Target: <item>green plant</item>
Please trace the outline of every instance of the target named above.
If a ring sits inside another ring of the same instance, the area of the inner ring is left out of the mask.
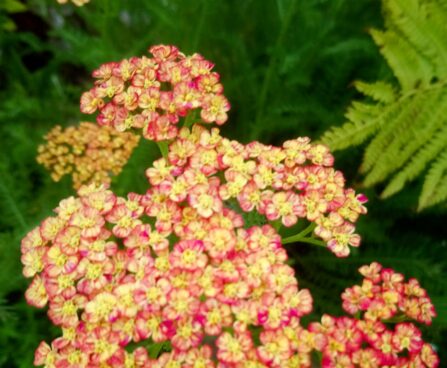
[[[10,16],[11,14],[23,12],[27,10],[27,7],[21,2],[17,0],[3,0],[0,4],[0,32],[5,31],[13,31],[16,29],[16,25],[14,21]]]
[[[324,134],[322,140],[333,149],[342,149],[369,141],[360,170],[365,175],[364,184],[369,187],[385,181],[389,181],[381,195],[384,199],[400,191],[408,183],[425,174],[418,210],[440,203],[447,198],[447,45],[445,41],[447,33],[447,7],[445,1],[435,0],[383,0],[386,31],[371,29],[371,34],[391,69],[397,81],[380,81],[375,83],[355,82],[356,89],[367,97],[367,100],[353,102],[346,114],[348,121],[343,126],[334,128]]]
[[[35,159],[38,146],[44,142],[43,135],[57,124],[66,127],[84,119],[79,112],[79,96],[90,81],[89,71],[108,60],[116,60],[143,53],[148,44],[168,42],[180,45],[188,53],[199,50],[203,55],[217,63],[229,99],[232,104],[230,129],[223,128],[226,135],[245,142],[250,138],[276,145],[290,135],[318,136],[332,125],[342,121],[345,107],[356,96],[357,90],[345,88],[353,79],[380,80],[386,64],[365,29],[383,27],[378,0],[308,0],[295,2],[292,19],[283,40],[279,36],[291,4],[290,0],[267,1],[167,0],[94,0],[82,9],[69,4],[60,7],[55,0],[26,0],[28,12],[9,16],[16,21],[17,30],[0,34],[0,183],[0,275],[0,298],[7,302],[0,307],[2,318],[0,325],[0,367],[32,367],[34,348],[42,341],[57,337],[57,331],[47,322],[46,313],[28,308],[23,297],[26,285],[19,266],[20,240],[26,233],[19,216],[24,218],[27,229],[35,226],[57,206],[58,199],[73,195],[72,183],[66,176],[56,185]],[[287,246],[291,263],[298,273],[301,287],[311,289],[316,301],[314,319],[323,311],[338,315],[342,313],[338,296],[347,285],[356,283],[355,270],[362,264],[375,260],[418,278],[432,297],[439,315],[424,335],[437,347],[442,361],[447,358],[447,311],[446,252],[445,241],[447,234],[441,212],[427,211],[420,214],[408,211],[408,205],[417,199],[417,186],[407,186],[401,194],[380,202],[369,189],[366,194],[370,198],[368,220],[358,223],[364,244],[347,260],[340,260],[311,245]],[[121,174],[112,180],[112,188],[117,195],[123,196],[132,191],[142,193],[147,187],[147,180],[141,169],[159,155],[154,143],[143,140]],[[351,186],[355,185],[359,148],[338,153],[337,162]],[[274,64],[274,74],[268,85],[264,112],[257,124],[253,123],[259,103],[260,93],[271,58]],[[260,220],[249,218],[250,226]]]

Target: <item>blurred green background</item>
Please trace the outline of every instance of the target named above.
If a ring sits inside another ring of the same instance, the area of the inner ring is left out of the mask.
[[[380,0],[194,0],[93,0],[87,6],[59,5],[54,0],[29,0],[25,2],[1,0],[0,13],[0,272],[0,367],[32,367],[33,352],[41,339],[50,340],[58,334],[48,321],[45,312],[27,306],[23,295],[28,283],[21,274],[20,239],[49,214],[61,199],[74,193],[69,177],[58,183],[52,182],[48,173],[34,161],[38,145],[43,143],[43,135],[57,124],[66,126],[93,119],[79,114],[80,94],[92,84],[91,71],[102,63],[145,54],[148,46],[160,43],[177,45],[186,55],[197,51],[215,63],[232,106],[227,124],[223,128],[223,134],[247,142],[254,139],[276,145],[289,138],[306,135],[316,140],[327,130],[344,122],[344,113],[352,100],[362,96],[351,86],[354,80],[390,80],[393,76],[367,31],[370,27],[383,28]],[[361,189],[361,175],[357,173],[363,152],[361,147],[336,153],[336,168],[344,172],[349,185],[367,193],[369,214],[359,221],[358,230],[363,238],[363,245],[347,259],[338,259],[329,252],[306,245],[287,245],[302,288],[309,287],[316,303],[314,319],[324,312],[341,314],[340,292],[359,281],[358,266],[374,260],[420,280],[431,296],[439,314],[430,328],[424,328],[425,338],[436,346],[443,362],[447,360],[447,260],[447,233],[445,205],[417,213],[416,206],[420,185],[417,181],[389,200],[379,200],[380,189]],[[158,154],[154,143],[142,142],[121,175],[111,185],[119,195],[131,191],[144,192],[147,186],[143,171]]]

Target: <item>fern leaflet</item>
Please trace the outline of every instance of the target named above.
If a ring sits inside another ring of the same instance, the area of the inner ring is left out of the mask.
[[[365,175],[364,184],[370,186],[390,180],[381,196],[388,197],[400,191],[406,184],[421,175],[427,167],[432,166],[425,179],[421,196],[419,200],[419,210],[447,199],[447,191],[433,186],[445,185],[442,156],[437,159],[439,153],[447,150],[447,45],[445,36],[447,32],[447,7],[443,0],[383,0],[386,30],[372,30],[371,34],[398,81],[398,85],[380,81],[373,83],[355,82],[356,89],[375,102],[353,102],[345,115],[348,120],[344,125],[332,129],[323,135],[322,141],[335,150],[361,144],[369,140],[360,170]]]

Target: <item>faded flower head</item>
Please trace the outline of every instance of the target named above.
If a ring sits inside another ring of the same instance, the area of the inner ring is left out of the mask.
[[[100,127],[94,123],[82,122],[76,127],[70,127],[63,129],[59,126],[54,127],[45,137],[47,143],[39,146],[37,160],[41,164],[51,172],[51,176],[54,181],[58,181],[65,175],[71,175],[73,180],[73,187],[78,188],[85,183],[109,183],[112,175],[118,175],[128,160],[139,141],[139,137],[129,132],[119,132],[110,127]]]
[[[90,0],[70,0],[74,5],[78,6],[82,6],[88,3],[89,3]],[[56,1],[60,4],[65,4],[69,2],[69,0],[58,0]]]

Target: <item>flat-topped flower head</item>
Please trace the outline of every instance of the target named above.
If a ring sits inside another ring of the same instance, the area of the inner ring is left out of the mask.
[[[138,350],[129,353],[124,349],[127,345],[149,339],[156,343],[170,343],[171,355],[161,355],[154,364],[162,364],[167,359],[190,359],[196,356],[207,363],[211,357],[206,346],[209,339],[214,338],[220,363],[242,363],[246,358],[260,363],[276,351],[273,342],[269,342],[257,352],[255,338],[249,329],[284,330],[299,317],[312,312],[312,298],[307,290],[299,290],[293,269],[286,264],[287,256],[280,243],[280,237],[271,225],[245,227],[242,216],[225,207],[213,209],[212,213],[202,212],[203,208],[193,206],[187,198],[177,203],[160,194],[156,184],[145,196],[132,193],[125,198],[116,196],[105,186],[81,186],[77,196],[62,201],[55,211],[56,215],[46,220],[23,239],[22,248],[25,276],[34,278],[25,295],[29,304],[41,308],[47,305],[49,319],[63,330],[63,335],[52,343],[52,348],[43,343],[36,352],[36,362],[49,366],[63,366],[67,360],[88,366],[119,366],[125,361],[131,362],[141,358],[145,363],[147,357]],[[149,176],[161,187],[165,185],[160,171]],[[292,351],[282,351],[277,360],[283,363]],[[290,346],[284,336],[282,346]]]
[[[363,266],[358,270],[365,278],[362,285],[357,285],[353,287],[346,289],[342,295],[343,303],[343,308],[349,313],[354,314],[358,312],[365,312],[364,318],[373,320],[382,319],[389,319],[395,317],[405,317],[429,325],[436,314],[432,303],[426,292],[415,279],[411,279],[407,282],[405,282],[404,276],[391,269],[383,268],[378,262],[373,262],[371,265]]]
[[[176,140],[169,145],[167,157],[156,161],[153,168],[147,169],[146,174],[154,192],[158,192],[177,203],[187,202],[202,218],[209,218],[227,206],[237,204],[243,212],[251,212],[255,210],[269,222],[279,222],[286,227],[292,227],[300,221],[316,222],[314,234],[323,239],[329,249],[339,257],[349,256],[350,247],[359,247],[361,237],[355,233],[354,223],[360,215],[366,213],[364,195],[356,195],[353,190],[345,187],[345,182],[342,174],[331,167],[333,161],[328,150],[320,145],[312,145],[308,137],[286,142],[283,147],[266,146],[256,141],[245,146],[236,141],[229,140],[221,136],[218,129],[214,128],[210,131],[197,124],[190,128],[182,127]]]
[[[401,322],[412,319],[426,324],[430,323],[435,314],[434,309],[425,292],[413,278],[406,284],[404,276],[390,269],[384,269],[377,261],[369,265],[362,266],[359,271],[365,278],[361,286],[357,285],[347,289],[342,295],[343,307],[347,312],[356,317],[334,317],[327,315],[323,316],[321,323],[310,323],[309,328],[310,333],[321,334],[324,338],[324,343],[316,348],[322,352],[323,366],[331,367],[336,366],[351,367],[438,367],[439,360],[431,345],[423,341],[421,331],[412,322]],[[420,314],[421,305],[426,305],[430,312],[429,316]],[[414,308],[410,314],[407,308],[409,300]]]
[[[117,176],[129,159],[140,138],[129,132],[119,132],[109,127],[100,127],[94,123],[83,122],[78,125],[63,129],[59,126],[54,127],[45,137],[47,143],[38,147],[37,161],[50,171],[52,179],[57,182],[65,175],[72,175],[73,185],[76,190],[83,184],[96,183],[110,183],[112,175]]]
[[[84,5],[90,2],[90,0],[70,0],[71,1],[74,5],[79,6],[79,7]],[[56,1],[60,4],[66,4],[69,0],[62,0],[58,0]]]
[[[374,263],[359,270],[366,279],[342,293],[343,307],[351,316],[334,317],[327,315],[305,328],[300,319],[313,311],[313,299],[308,289],[300,289],[283,244],[299,241],[325,246],[339,257],[349,256],[350,248],[360,246],[360,237],[355,232],[355,221],[365,212],[366,197],[346,187],[343,174],[333,168],[334,159],[327,147],[313,143],[306,137],[289,140],[279,147],[253,142],[245,145],[221,136],[217,128],[207,129],[199,123],[224,124],[229,109],[218,74],[212,71],[214,65],[198,54],[186,56],[174,46],[158,45],[150,49],[151,57],[132,58],[103,65],[94,72],[95,86],[81,97],[81,110],[86,113],[98,112],[97,125],[83,127],[99,133],[85,143],[75,130],[71,142],[73,153],[64,145],[53,144],[51,155],[42,151],[42,157],[60,157],[70,163],[85,151],[97,161],[111,147],[121,147],[124,142],[110,143],[110,135],[123,136],[128,129],[141,129],[145,139],[168,142],[159,144],[163,156],[145,170],[149,188],[144,194],[130,193],[125,197],[116,196],[105,184],[81,186],[76,195],[61,201],[52,215],[23,239],[21,249],[24,276],[33,279],[25,295],[28,303],[39,308],[47,307],[50,320],[62,329],[62,335],[50,344],[41,343],[35,353],[35,364],[50,368],[111,367],[246,368],[312,367],[314,351],[321,352],[322,367],[437,367],[439,361],[433,348],[422,340],[422,334],[414,324],[402,319],[407,318],[428,324],[435,315],[433,306],[426,292],[414,278],[406,282],[403,275]],[[296,226],[300,233],[283,239],[279,232],[282,226],[292,228]],[[92,166],[87,166],[80,172],[87,177]]]
[[[192,111],[197,110],[202,123],[215,123],[220,125],[226,122],[230,104],[223,94],[223,88],[219,81],[220,77],[216,72],[212,72],[213,64],[197,53],[187,57],[174,46],[164,45],[150,47],[151,59],[144,56],[140,58],[135,57],[117,62],[107,63],[92,73],[96,80],[95,86],[81,96],[81,111],[89,115],[98,111],[97,121],[100,125],[113,127],[119,131],[124,131],[132,128],[141,129],[144,137],[149,140],[160,141],[174,139],[178,133],[178,122]]]

